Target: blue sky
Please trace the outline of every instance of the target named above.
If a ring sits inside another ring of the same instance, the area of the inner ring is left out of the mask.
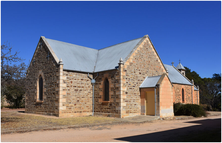
[[[166,2],[153,2],[149,1],[135,2],[132,1],[128,2],[78,2],[73,1],[63,2],[31,2],[25,1],[21,2],[1,1],[1,44],[8,41],[13,48],[13,51],[20,51],[19,56],[25,59],[25,63],[28,64],[32,57],[40,37],[41,36],[48,38],[75,44],[92,48],[99,49],[119,43],[141,37],[148,34],[161,59],[164,64],[171,64],[172,60],[176,67],[180,60],[183,65],[195,71],[202,77],[211,77],[215,73],[221,73],[221,1],[207,2],[208,1],[196,2],[189,1],[183,2],[178,2],[174,1]]]

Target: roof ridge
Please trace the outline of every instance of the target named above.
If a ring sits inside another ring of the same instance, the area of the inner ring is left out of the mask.
[[[98,51],[97,49],[92,48],[79,45],[66,42],[52,39],[46,38],[44,39],[49,40],[47,39],[51,40],[63,43],[71,45],[79,46],[85,48],[92,49]]]
[[[99,53],[99,51],[97,51],[97,55],[95,63],[93,72],[95,72],[96,67],[98,59]]]
[[[112,47],[116,45],[125,43],[131,41],[142,38],[144,37],[139,37],[141,38],[138,38],[130,40],[123,42],[112,45],[104,48],[99,49],[98,51],[108,48]]]
[[[187,77],[182,74],[181,73],[175,66],[169,65],[170,66],[171,66],[175,69],[187,80],[193,85],[195,84],[192,84],[192,83]]]

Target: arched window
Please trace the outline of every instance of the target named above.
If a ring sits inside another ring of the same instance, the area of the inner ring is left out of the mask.
[[[109,101],[109,82],[107,78],[106,78],[104,82],[104,101]]]
[[[182,89],[182,103],[184,103],[184,89]]]
[[[38,97],[39,95],[39,100],[42,101],[43,99],[43,79],[41,75],[39,78],[39,93]]]

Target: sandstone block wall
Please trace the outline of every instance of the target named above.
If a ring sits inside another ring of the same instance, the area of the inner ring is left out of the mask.
[[[97,78],[96,77],[95,90],[95,111],[95,115],[99,115],[113,117],[120,117],[120,81],[119,70],[112,70],[108,71],[101,72],[97,73],[99,74]],[[104,82],[106,78],[108,79],[109,83],[109,101],[104,101]],[[94,74],[94,77],[98,75],[96,74]]]
[[[41,48],[37,48],[32,60],[35,60],[35,62],[31,62],[27,72],[26,81],[25,112],[30,113],[43,114],[54,115],[58,116],[59,114],[59,66],[53,58],[45,44],[43,42],[43,46]],[[43,80],[43,101],[38,101],[37,97],[38,89],[38,82],[40,74],[42,76]]]
[[[62,96],[60,103],[61,103],[60,114],[59,116],[61,117],[84,116],[88,115],[92,115],[92,89],[91,80],[87,77],[87,73],[74,72],[70,71],[63,71],[62,75],[62,79],[61,81],[65,86],[62,87],[62,92],[60,96]],[[90,76],[92,77],[91,73]]]
[[[180,103],[178,102],[182,103],[182,89],[184,89],[184,103],[187,103],[192,104],[192,94],[194,94],[194,91],[191,85],[185,85],[177,84],[173,84],[174,90],[174,102],[176,103]]]
[[[167,117],[174,116],[173,107],[173,91],[172,86],[167,76],[165,76],[162,81],[160,85],[160,98],[159,96],[160,100],[160,117]]]
[[[198,104],[199,106],[199,91],[194,91],[194,104]]]
[[[122,84],[122,94],[123,102],[121,103],[122,113],[122,117],[140,115],[141,113],[141,102],[140,91],[139,87],[148,75],[149,76],[154,76],[161,75],[166,72],[161,62],[152,45],[148,38],[146,37],[125,63],[121,72]]]

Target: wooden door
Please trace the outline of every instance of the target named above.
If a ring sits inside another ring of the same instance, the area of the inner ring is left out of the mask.
[[[147,91],[146,94],[146,115],[155,115],[155,98],[154,91]]]

